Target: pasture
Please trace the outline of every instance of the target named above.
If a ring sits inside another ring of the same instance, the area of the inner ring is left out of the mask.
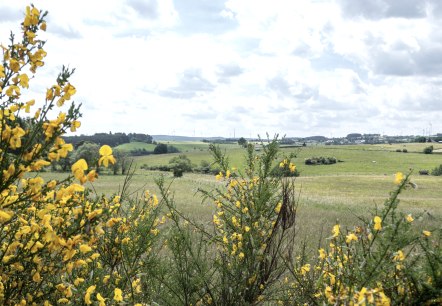
[[[393,182],[394,173],[400,171],[406,174],[412,169],[412,181],[418,188],[410,188],[401,194],[401,210],[419,217],[427,224],[438,224],[442,218],[442,177],[418,175],[418,171],[424,169],[431,170],[442,163],[442,154],[425,154],[421,153],[426,144],[402,144],[396,145],[313,146],[299,148],[282,148],[280,158],[293,152],[298,156],[293,160],[301,174],[296,180],[299,204],[298,218],[299,234],[305,237],[318,237],[322,227],[326,236],[337,220],[342,224],[354,225],[359,216],[367,215],[368,211],[381,207],[395,186]],[[171,173],[145,170],[138,168],[145,164],[149,166],[168,164],[170,158],[185,153],[196,166],[203,160],[212,162],[207,143],[169,143],[181,149],[182,153],[133,157],[137,168],[129,189],[129,196],[141,195],[145,189],[158,193],[154,180],[161,175],[165,176],[179,209],[194,219],[204,222],[210,222],[214,207],[213,203],[203,201],[199,189],[210,190],[223,187],[223,183],[216,181],[213,175],[187,173],[181,178],[174,179]],[[124,176],[102,174],[97,181],[89,186],[98,193],[110,194],[122,189]],[[221,145],[222,149],[226,151],[232,166],[242,169],[244,165],[245,150],[236,145]],[[342,161],[332,165],[308,166],[304,164],[304,159],[313,156],[333,156]],[[60,179],[66,175],[61,173],[45,173],[44,177]],[[396,148],[405,148],[409,153],[396,152]],[[436,144],[434,149],[442,149],[442,145]],[[135,144],[132,148],[139,148]]]

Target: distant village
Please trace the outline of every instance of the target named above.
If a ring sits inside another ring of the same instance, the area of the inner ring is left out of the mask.
[[[434,134],[436,135],[422,136],[409,135],[403,136],[392,136],[377,134],[369,134],[351,133],[344,137],[338,137],[328,138],[324,136],[313,136],[301,138],[302,137],[291,137],[285,138],[280,142],[283,144],[290,144],[297,145],[311,144],[339,145],[362,144],[383,144],[419,142],[437,142],[442,143],[442,133]]]
[[[442,132],[434,135],[420,136],[413,135],[399,136],[393,136],[377,134],[371,134],[351,133],[344,137],[333,137],[329,138],[324,136],[294,137],[285,137],[281,139],[280,143],[284,145],[296,146],[327,145],[346,145],[369,144],[382,144],[405,143],[420,142],[418,143],[435,142],[442,143]],[[218,138],[214,137],[209,139],[202,139],[203,142],[216,143],[236,143],[253,142],[258,143],[262,140],[254,138]]]

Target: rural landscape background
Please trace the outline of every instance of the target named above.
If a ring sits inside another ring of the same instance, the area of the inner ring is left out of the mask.
[[[281,150],[284,154],[294,153],[296,157],[291,160],[296,164],[300,176],[295,179],[300,208],[301,232],[308,237],[320,235],[320,228],[328,229],[338,220],[345,224],[351,224],[356,221],[359,215],[364,215],[375,206],[382,206],[394,186],[393,177],[396,172],[412,173],[411,181],[417,185],[415,189],[406,190],[401,196],[401,210],[421,216],[425,224],[438,224],[442,217],[442,209],[440,205],[442,177],[430,174],[442,164],[442,144],[436,141],[441,138],[434,134],[433,142],[402,142],[407,141],[427,141],[428,138],[421,136],[392,137],[384,143],[372,144],[355,143],[354,133],[335,142],[339,141],[353,144],[341,145],[330,145],[330,142],[299,138],[295,140],[288,138],[282,139]],[[211,189],[221,184],[214,179],[217,170],[201,175],[201,165],[210,165],[214,162],[209,150],[210,143],[218,143],[230,159],[231,165],[244,170],[246,150],[236,139],[225,139],[221,138],[193,140],[189,137],[142,135],[147,142],[134,141],[115,146],[114,150],[123,154],[126,163],[133,161],[136,171],[132,181],[131,192],[139,192],[145,188],[156,191],[154,179],[163,174],[174,183],[171,187],[180,208],[196,219],[210,221],[213,208],[211,204],[202,202],[202,195],[197,192],[199,188]],[[148,170],[160,166],[172,167],[170,160],[183,154],[189,159],[196,173],[190,170],[181,177],[174,180],[172,169],[166,172]],[[93,184],[96,192],[110,194],[121,187],[124,178],[119,167],[116,176],[106,172],[98,182]],[[321,156],[334,157],[340,161],[330,165],[306,165],[305,159]],[[110,136],[105,133],[92,136],[66,137],[67,141],[83,141],[90,139],[100,140]],[[175,153],[154,154],[155,148],[160,144],[175,147]],[[267,140],[262,143],[257,138],[252,142],[258,153]],[[424,149],[433,145],[432,154],[424,154]],[[355,134],[359,140],[364,138]],[[55,174],[60,178],[64,174]],[[423,170],[424,176],[418,173]],[[216,164],[211,168],[216,169]]]
[[[241,58],[238,65],[207,64],[220,78],[209,81],[198,68],[183,69],[179,86],[142,88],[152,97],[163,97],[170,112],[152,112],[141,115],[143,120],[117,121],[108,112],[127,114],[139,109],[133,104],[109,99],[110,104],[84,104],[76,102],[75,67],[51,67],[45,34],[73,36],[80,45],[86,32],[65,32],[60,28],[47,32],[50,22],[48,12],[31,4],[25,6],[19,20],[19,31],[1,43],[0,91],[0,305],[195,305],[440,305],[442,301],[442,186],[442,136],[437,115],[437,97],[419,101],[427,106],[408,104],[412,108],[395,115],[396,102],[410,102],[410,91],[421,92],[439,82],[433,74],[424,74],[413,65],[429,63],[412,54],[413,66],[398,72],[396,64],[386,68],[380,56],[362,70],[352,70],[363,57],[353,57],[354,63],[345,69],[334,67],[319,79],[327,85],[294,84],[300,75],[273,76],[264,81],[252,77],[252,83],[232,85],[234,77],[257,75]],[[285,50],[293,69],[301,58],[314,68],[319,53],[325,68],[330,60],[330,47],[335,47],[333,58],[338,59],[342,23],[363,28],[380,18],[391,32],[405,23],[419,31],[432,24],[440,9],[434,1],[408,2],[406,6],[379,1],[373,6],[347,1],[304,1],[306,8],[328,8],[333,17],[315,33],[327,33],[312,50]],[[121,12],[105,20],[78,18],[78,26],[115,29],[115,20],[125,20],[119,25],[138,24],[137,34],[152,26],[157,35],[166,34],[163,27],[176,29],[180,15],[187,30],[179,35],[196,35],[192,16],[201,23],[201,14],[189,14],[188,7],[169,2],[127,0]],[[254,89],[264,84],[271,93],[261,91],[263,108],[247,114],[247,108],[236,105],[231,112],[212,111],[198,126],[212,133],[229,130],[230,137],[196,137],[196,128],[186,128],[180,136],[175,133],[188,113],[175,120],[172,99],[188,99],[194,106],[211,95],[217,103],[226,97],[218,93],[226,87]],[[255,32],[243,22],[257,20],[255,14],[243,19],[251,4],[226,1],[204,9],[218,12],[230,30],[209,31],[212,37],[236,40]],[[111,61],[113,76],[122,80],[120,86],[97,87],[110,70],[94,68],[97,78],[85,86],[110,98],[115,92],[130,100],[130,88],[124,88],[125,81],[153,81],[147,74],[123,73],[116,61]],[[296,7],[283,0],[269,16],[265,3],[256,4],[272,29],[292,15],[279,13],[285,4],[293,11]],[[256,51],[259,58],[284,59],[263,38],[259,51],[246,48],[236,55],[247,58]],[[156,129],[168,127],[174,135],[151,135],[138,125],[152,117]],[[338,105],[334,94],[348,88],[333,81],[344,70],[352,85]],[[335,119],[343,118],[357,109],[361,111],[348,127],[356,130],[342,137],[344,121],[334,126]],[[388,87],[393,95],[401,88],[408,93],[384,107],[379,96]],[[336,127],[340,137],[323,126],[310,136],[321,116],[315,117],[318,107],[325,111],[324,124]],[[250,131],[270,127],[291,135],[264,133],[251,138]],[[0,12],[6,17],[0,28],[18,19],[9,6]],[[92,122],[101,128],[97,133],[82,134],[78,131]],[[295,126],[290,123],[308,122],[299,137],[292,136]],[[387,136],[379,122],[386,118],[393,118],[384,126],[400,135]],[[408,39],[405,45],[395,44],[384,52],[415,46]],[[403,121],[411,111],[423,116],[421,120]],[[136,35],[131,26],[114,38]],[[140,23],[147,17],[161,22]],[[372,123],[363,115],[373,112]],[[314,33],[315,25],[310,25],[306,33]],[[280,103],[277,109],[271,107],[274,99]],[[213,121],[214,130],[203,121]],[[330,131],[330,137],[317,135]],[[415,88],[407,85],[417,81]]]

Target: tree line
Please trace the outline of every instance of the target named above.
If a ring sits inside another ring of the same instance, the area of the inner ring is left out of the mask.
[[[113,147],[123,144],[132,142],[136,142],[153,143],[153,139],[151,135],[147,134],[139,133],[128,133],[130,134],[122,133],[114,133],[111,132],[107,133],[96,133],[93,135],[86,135],[64,136],[63,138],[66,143],[70,143],[77,147],[82,144],[86,142],[90,142],[95,143],[101,145],[106,144]]]

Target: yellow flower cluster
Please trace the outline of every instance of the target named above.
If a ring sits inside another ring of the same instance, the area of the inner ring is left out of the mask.
[[[23,37],[20,41],[11,40],[11,45],[3,48],[3,60],[0,66],[0,144],[0,234],[0,305],[56,305],[81,303],[103,305],[138,299],[141,293],[140,267],[142,263],[134,261],[131,256],[148,259],[152,243],[159,232],[159,228],[166,218],[160,218],[159,202],[155,195],[146,194],[139,202],[134,202],[129,210],[121,209],[121,196],[103,197],[89,197],[89,192],[83,185],[86,181],[93,182],[97,177],[96,166],[107,166],[116,162],[110,147],[105,145],[100,148],[98,165],[90,165],[82,158],[71,165],[72,175],[61,181],[43,179],[38,172],[52,163],[67,158],[74,146],[66,144],[62,137],[67,130],[75,131],[81,125],[79,109],[73,103],[67,112],[60,111],[56,118],[49,119],[50,110],[57,105],[61,107],[76,94],[76,89],[68,80],[72,72],[64,68],[56,83],[46,91],[45,103],[31,114],[36,104],[35,100],[21,102],[21,89],[29,87],[31,78],[24,72],[27,68],[32,74],[44,64],[43,59],[46,54],[36,32],[46,29],[45,14],[32,5],[26,8],[22,27]],[[123,258],[135,263],[129,272],[125,272],[121,267]]]
[[[296,171],[296,167],[295,164],[294,164],[287,159],[285,159],[279,163],[279,168],[284,169],[284,168],[288,168],[291,173],[294,173]]]
[[[268,261],[269,244],[276,235],[275,225],[283,205],[281,198],[276,197],[261,203],[257,195],[268,182],[257,176],[243,177],[233,168],[220,173],[216,176],[216,180],[223,180],[225,188],[214,200],[216,210],[212,217],[215,233],[216,249],[220,251],[219,256],[223,266],[233,275],[242,271],[234,281],[246,280],[244,290],[252,290],[251,287],[256,287],[257,292],[263,292],[266,287],[261,274],[256,272]],[[263,299],[264,295],[257,294],[256,299]]]

